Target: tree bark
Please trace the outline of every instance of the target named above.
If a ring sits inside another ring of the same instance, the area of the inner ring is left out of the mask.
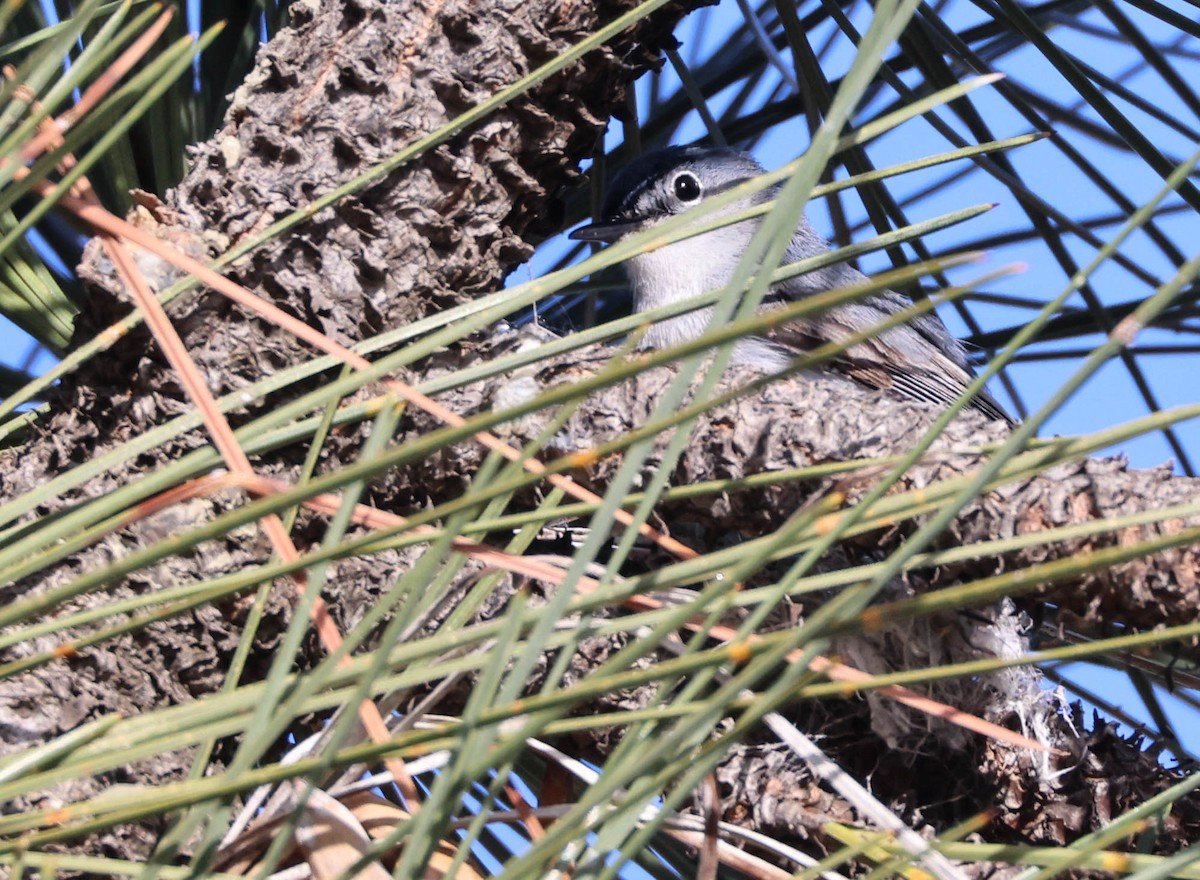
[[[1187,773],[1161,765],[1157,750],[1142,750],[1139,736],[1122,738],[1112,723],[1085,718],[1079,704],[1068,708],[1040,689],[1036,673],[1012,671],[920,689],[936,699],[1032,736],[1063,754],[1052,758],[984,739],[881,700],[806,702],[792,708],[793,719],[849,773],[872,782],[872,792],[898,813],[942,829],[992,808],[997,816],[987,839],[1058,845],[1105,826],[1117,815],[1183,779]],[[647,476],[669,465],[674,487],[847,460],[885,458],[905,453],[936,417],[936,409],[869,390],[839,376],[817,373],[789,378],[707,412],[693,425],[679,462],[663,465],[667,436],[660,436],[644,467]],[[1134,471],[1118,458],[1084,458],[1002,486],[965,507],[934,547],[948,549],[1190,503],[1200,494],[1200,480],[1173,476],[1171,466]],[[1193,539],[1082,578],[1041,584],[1016,599],[1030,615],[1057,613],[1061,626],[1096,637],[1193,623],[1200,598],[1200,544]],[[823,839],[822,823],[848,821],[853,813],[841,798],[816,785],[809,770],[771,739],[736,746],[719,772],[726,817],[772,834]],[[1001,655],[1023,639],[1024,623],[1005,605],[984,604],[910,626],[882,609],[878,631],[836,641],[836,654],[874,674]],[[669,532],[703,553],[727,545],[731,534],[752,537],[773,532],[805,505],[835,488],[859,496],[883,473],[881,468],[861,480],[793,482],[662,504],[656,510]],[[1178,517],[907,573],[882,599],[902,599],[940,587],[1161,538],[1185,537],[1200,525],[1200,517]],[[596,449],[647,423],[675,369],[658,367],[592,395],[559,430],[546,455],[553,457]],[[978,469],[986,459],[970,450],[1004,441],[1008,427],[970,411],[957,418],[900,484],[902,488],[926,488]],[[843,541],[815,571],[835,571],[885,558],[918,524],[903,523]],[[1200,797],[1178,801],[1161,841],[1165,852],[1200,835]],[[545,364],[536,378],[542,388],[579,380],[601,351]],[[496,399],[511,399],[503,378],[454,397],[455,410],[474,413]],[[576,477],[601,490],[621,461],[610,455]],[[532,440],[547,426],[549,412],[523,418],[510,435],[515,444]],[[476,446],[464,446],[447,470],[468,474],[483,458]],[[724,375],[719,392],[743,386],[757,376],[741,370]],[[1195,637],[1176,649],[1191,661],[1200,656]],[[604,743],[590,742],[597,760]]]
[[[236,95],[224,129],[194,151],[192,171],[148,224],[195,254],[214,255],[331,189],[512,82],[632,4],[431,2],[406,4],[347,0],[293,7],[295,24],[262,50],[254,73]],[[240,261],[231,275],[343,344],[493,290],[530,252],[529,240],[560,225],[550,207],[636,75],[653,63],[680,9],[654,18],[428,154]],[[1103,825],[1108,815],[1171,784],[1177,776],[1105,729],[1079,734],[1051,712],[1040,715],[1075,769],[1054,778],[1029,757],[979,739],[955,755],[956,791],[927,782],[946,774],[939,736],[897,723],[880,735],[878,707],[864,700],[837,714],[820,704],[796,708],[809,732],[823,731],[848,770],[880,781],[881,796],[902,813],[942,822],[998,803],[1015,839],[1061,841]],[[217,689],[240,632],[237,616],[209,608],[126,635],[7,682],[0,754],[44,741],[98,716],[188,701]],[[808,464],[897,454],[933,416],[930,409],[878,395],[833,376],[811,375],[782,381],[701,417],[671,478],[678,485]],[[187,408],[176,381],[145,334],[134,334],[62,384],[43,433],[0,459],[0,484],[9,498]],[[1196,497],[1197,482],[1095,458],[993,492],[960,513],[942,546],[971,543],[1177,503]],[[1100,576],[1055,586],[1025,607],[1048,601],[1076,615],[1078,627],[1100,632],[1114,621],[1142,629],[1193,620],[1198,600],[1199,551],[1191,544],[1117,567]],[[236,389],[308,356],[300,344],[208,292],[173,305],[173,318],[215,392]],[[722,771],[727,816],[770,831],[805,835],[846,808],[775,751],[747,744]],[[767,533],[827,486],[784,484],[701,502],[667,504],[661,513],[670,529],[700,551],[718,546],[732,534]],[[673,371],[660,368],[593,395],[556,436],[552,455],[590,448],[644,422]],[[912,574],[894,586],[898,595],[1198,525],[1169,521]],[[71,607],[229,571],[261,561],[269,552],[260,537],[249,534],[131,576],[102,595],[80,597]],[[479,447],[466,443],[449,455],[398,471],[374,489],[376,503],[402,510],[453,497],[483,459]],[[135,525],[76,555],[39,579],[10,587],[0,601],[53,588],[178,526],[160,519]],[[941,453],[911,471],[906,485],[923,486],[979,466],[980,458],[952,451],[1002,439],[1002,428],[965,415],[939,442]],[[344,621],[355,617],[408,560],[395,555],[342,565],[328,599]],[[174,753],[116,773],[57,787],[13,809],[39,808],[89,797],[115,780],[161,782],[185,773],[189,755]],[[37,513],[46,515],[113,490],[207,440],[199,433],[100,477]],[[84,337],[129,308],[97,249],[82,268],[92,290]],[[830,571],[871,558],[895,545],[911,529],[903,524],[886,534],[844,543],[823,564]],[[136,859],[152,849],[157,828],[114,830],[89,847]],[[449,393],[443,400],[463,416],[489,407],[506,386],[503,378]],[[248,679],[262,674],[291,607],[280,597],[262,628]],[[574,353],[539,368],[542,387],[586,373],[589,356]],[[1200,809],[1193,799],[1173,810],[1175,840],[1197,839]],[[192,524],[236,503],[227,499],[193,504],[176,516]],[[298,453],[286,452],[258,462],[265,473],[291,473]],[[1005,723],[1013,719],[981,686],[974,707]],[[578,478],[601,489],[616,465],[605,459]],[[396,442],[428,432],[433,420],[414,413]],[[542,423],[535,416],[510,429],[515,440],[534,436]],[[872,650],[881,664],[890,660],[883,642]],[[941,812],[923,805],[952,800]],[[490,356],[483,339],[473,356]]]
[[[191,171],[160,207],[135,212],[135,221],[192,256],[211,258],[451,121],[638,4],[632,0],[578,3],[555,0],[430,0],[399,3],[380,0],[300,0],[290,10],[293,23],[260,51],[253,72],[235,94],[223,128],[192,152]],[[350,343],[492,290],[533,251],[528,242],[560,227],[559,197],[578,177],[578,160],[590,154],[631,80],[658,61],[677,20],[692,3],[672,4],[436,148],[240,260],[227,275],[341,342]],[[210,607],[146,629],[9,681],[0,700],[0,754],[27,748],[104,714],[132,714],[194,698],[220,688],[241,624]],[[149,425],[191,409],[176,379],[146,332],[135,332],[60,384],[52,400],[53,412],[32,440],[0,457],[0,491],[10,499],[146,430]],[[234,389],[313,355],[302,344],[206,290],[171,304],[174,324],[216,395]],[[237,503],[227,498],[193,505],[113,536],[44,574],[0,590],[0,605],[52,588]],[[261,562],[268,547],[252,533],[157,567],[54,609],[59,613]],[[79,271],[90,291],[77,336],[87,340],[132,307],[103,252],[93,242]],[[160,783],[187,771],[188,754],[164,755],[118,774],[59,785],[36,801],[6,804],[13,811],[79,801],[117,781]],[[200,431],[115,469],[36,511],[42,517],[109,493],[208,440]],[[151,851],[157,830],[139,827],[106,834],[87,850],[135,859]],[[290,617],[290,603],[279,597],[263,627],[248,678],[261,676],[275,640]],[[369,606],[371,590],[389,579],[365,566],[356,580],[352,565],[340,580],[352,609]],[[265,474],[284,472],[298,461],[289,453],[255,462]],[[7,660],[45,649],[46,640],[7,651]],[[162,290],[177,278],[166,269],[157,280]]]

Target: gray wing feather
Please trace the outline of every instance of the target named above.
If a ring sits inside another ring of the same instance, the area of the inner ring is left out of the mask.
[[[954,401],[973,378],[964,348],[934,312],[923,314],[866,342],[853,346],[832,366],[870,386],[890,389],[904,396],[945,405]],[[839,341],[878,324],[887,317],[911,308],[912,300],[889,289],[857,302],[840,305],[821,315],[773,330],[767,337],[778,345],[803,350],[831,341]],[[773,297],[791,301],[832,289],[866,283],[866,277],[851,266],[838,264],[789,279],[772,288]],[[804,222],[797,230],[785,257],[789,263],[827,251],[829,246]],[[1013,423],[1012,419],[985,390],[974,398],[971,405],[990,417]]]

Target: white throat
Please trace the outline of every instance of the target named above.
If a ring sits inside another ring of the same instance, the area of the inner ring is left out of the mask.
[[[727,285],[752,234],[754,225],[748,222],[716,230],[665,246],[631,259],[624,264],[633,294],[635,312],[643,312],[663,306],[683,302]],[[699,337],[707,328],[712,312],[712,307],[705,307],[683,315],[657,321],[648,331],[642,342],[643,348],[665,348]]]

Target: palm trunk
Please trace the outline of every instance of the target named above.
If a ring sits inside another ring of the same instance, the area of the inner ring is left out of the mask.
[[[212,257],[338,186],[495,93],[633,4],[627,3],[345,1],[293,6],[294,25],[262,50],[254,73],[236,94],[224,128],[193,152],[191,173],[144,222],[188,252]],[[231,276],[343,344],[358,340],[491,291],[532,252],[529,242],[560,227],[553,205],[634,77],[651,64],[682,10],[673,7],[493,114],[237,262]],[[914,804],[947,804],[939,823],[999,805],[997,821],[1014,839],[1057,843],[1102,826],[1112,811],[1166,788],[1177,776],[1103,728],[1089,736],[1041,708],[1037,712],[1070,772],[1054,778],[1036,757],[973,737],[949,761],[936,749],[959,733],[880,730],[880,706],[865,702],[805,705],[796,710],[809,734],[827,734],[830,753],[906,816]],[[98,716],[185,702],[220,689],[246,609],[205,607],[100,644],[5,682],[1,754],[47,740]],[[893,456],[906,450],[932,413],[827,376],[801,375],[702,415],[671,478],[678,485],[831,461]],[[147,334],[136,332],[61,384],[44,430],[0,460],[4,496],[14,497],[190,406]],[[1085,459],[988,494],[960,512],[940,546],[966,545],[1192,501],[1200,486],[1163,470],[1131,471],[1112,459]],[[1107,632],[1115,623],[1140,629],[1190,622],[1200,601],[1198,545],[1192,541],[1018,598],[1035,615],[1050,601],[1084,633]],[[215,393],[230,392],[309,355],[303,345],[205,290],[171,306],[176,325]],[[806,835],[825,819],[846,816],[846,804],[814,786],[805,768],[747,744],[724,767],[725,815],[770,832]],[[678,502],[662,507],[665,525],[700,551],[768,531],[832,488],[860,494],[867,480],[768,486],[706,502]],[[1174,519],[912,572],[894,586],[897,596],[1152,538],[1183,534],[1199,522]],[[2,603],[54,588],[166,535],[198,525],[239,500],[223,498],[190,503],[133,525],[6,590]],[[53,613],[260,564],[270,552],[260,534],[247,529],[68,602]],[[551,455],[590,449],[644,422],[671,371],[656,369],[594,395],[556,436]],[[391,474],[372,489],[373,504],[405,511],[454,497],[483,459],[479,447],[466,443],[450,454]],[[340,564],[326,597],[342,623],[356,619],[411,558],[397,552]],[[186,773],[190,753],[183,750],[95,778],[72,780],[7,809],[36,809],[90,797],[116,781],[158,784]],[[905,481],[923,487],[979,466],[980,457],[955,452],[1004,439],[1002,427],[964,416]],[[197,432],[108,472],[38,512],[47,516],[142,478],[208,438]],[[129,308],[98,248],[91,249],[81,270],[92,291],[81,339],[89,337]],[[880,557],[913,529],[900,525],[843,542],[822,564],[828,571]],[[287,595],[277,595],[258,633],[257,653],[242,680],[260,678],[292,611]],[[145,857],[159,829],[137,824],[86,845],[126,859]],[[504,384],[498,380],[450,393],[445,403],[464,415],[486,406]],[[982,687],[970,709],[1005,724],[1024,715]],[[1172,812],[1175,840],[1197,839],[1200,803],[1184,800]],[[546,386],[586,368],[586,356],[576,354],[545,365],[537,379]],[[264,474],[292,475],[305,451],[282,450],[256,460]],[[408,417],[396,442],[423,435],[435,422],[418,413]],[[329,455],[346,460],[359,449],[358,436],[330,437]],[[577,477],[602,488],[614,464],[607,458]],[[883,637],[870,651],[882,667],[902,662]],[[548,415],[524,421],[513,439],[533,438]],[[581,754],[602,755],[604,743],[579,741]]]

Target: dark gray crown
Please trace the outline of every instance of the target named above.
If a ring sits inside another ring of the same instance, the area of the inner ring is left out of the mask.
[[[725,147],[699,146],[667,147],[646,153],[627,164],[614,178],[603,207],[603,222],[631,222],[674,212],[675,206],[670,199],[669,180],[680,171],[689,170],[703,183],[706,197],[763,173],[763,167],[748,154]]]

